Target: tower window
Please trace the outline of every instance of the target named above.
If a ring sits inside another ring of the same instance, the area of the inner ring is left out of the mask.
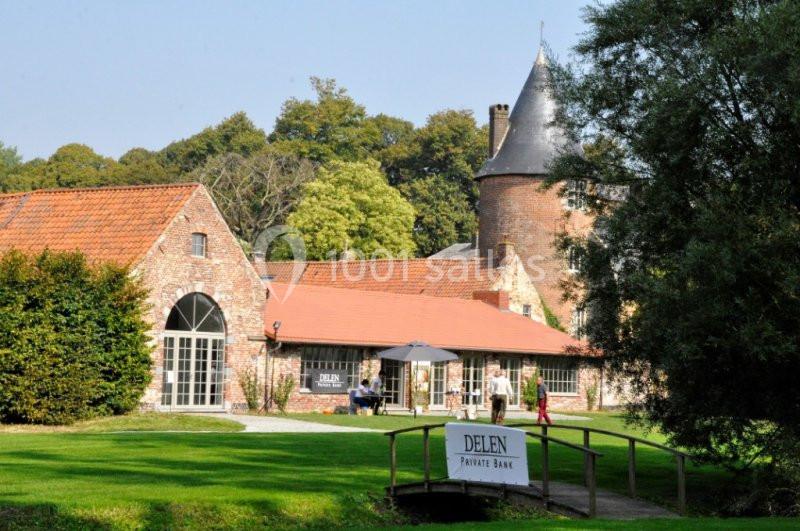
[[[577,272],[581,269],[581,265],[582,257],[579,249],[574,246],[570,246],[568,250],[568,270],[571,272]]]
[[[193,256],[197,257],[201,257],[205,258],[207,250],[207,236],[202,233],[192,233],[192,246],[191,251]]]
[[[567,182],[567,205],[569,209],[576,210],[581,210],[585,208],[586,204],[586,180],[574,179]]]
[[[530,318],[531,316],[531,305],[529,304],[524,304],[522,308],[522,316]]]
[[[572,324],[571,322],[572,334],[576,339],[581,339],[585,336],[586,315],[586,311],[584,307],[580,307],[573,310],[572,315]]]

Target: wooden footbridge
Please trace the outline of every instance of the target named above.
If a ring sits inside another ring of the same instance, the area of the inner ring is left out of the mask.
[[[678,512],[682,515],[686,513],[686,461],[689,456],[684,452],[650,441],[621,433],[589,427],[556,424],[514,423],[505,426],[524,429],[527,436],[538,441],[541,446],[541,470],[540,479],[531,481],[528,486],[453,480],[446,478],[431,479],[430,432],[446,425],[442,423],[402,429],[385,433],[389,438],[390,464],[390,484],[387,488],[387,495],[392,499],[435,493],[456,494],[503,499],[516,503],[536,503],[547,509],[580,517],[631,518],[662,517],[675,517],[676,513],[636,498],[636,445],[650,446],[673,455],[676,463],[677,503]],[[591,434],[595,434],[625,439],[628,445],[627,496],[597,489],[597,465],[603,454],[591,447]],[[423,431],[423,481],[401,484],[397,484],[397,446],[398,434]],[[583,486],[551,481],[550,447],[554,444],[568,448],[582,455],[583,463]],[[559,429],[581,431],[583,435],[583,446],[550,435],[551,431]]]

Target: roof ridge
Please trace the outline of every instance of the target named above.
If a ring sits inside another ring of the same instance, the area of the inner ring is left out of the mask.
[[[12,192],[0,194],[0,198],[4,198],[21,195],[32,194],[36,195],[87,192],[112,191],[139,190],[169,188],[197,188],[203,186],[200,182],[186,182],[184,183],[162,183],[156,184],[134,185],[101,186],[89,187],[67,188],[64,187],[58,188],[45,188],[33,190],[25,192]]]
[[[426,262],[430,261],[453,262],[485,261],[489,260],[485,257],[459,258],[443,258],[421,257],[416,257],[414,258],[386,258],[372,259],[350,260],[326,260],[304,261],[309,264],[343,264],[365,262],[400,262],[404,261],[411,262]],[[278,263],[287,261],[277,261]],[[265,262],[268,263],[276,263],[274,262]]]
[[[464,302],[473,302],[479,304],[486,304],[485,302],[475,299],[469,299],[454,297],[440,297],[419,293],[400,293],[388,291],[382,291],[347,288],[314,284],[306,284],[302,283],[295,283],[293,289],[310,289],[327,291],[330,290],[339,293],[350,293],[355,292],[367,295],[371,297],[383,296],[393,298],[413,298],[434,301],[445,304],[449,301],[460,301],[455,304],[460,304]],[[269,286],[284,286],[288,289],[291,283],[287,282],[277,282],[271,281],[266,290],[271,291]],[[486,306],[492,307],[491,304]]]

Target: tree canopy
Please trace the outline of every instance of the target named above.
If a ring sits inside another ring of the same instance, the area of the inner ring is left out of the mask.
[[[282,153],[290,153],[320,163],[324,163],[334,159],[349,161],[362,160],[370,156],[374,149],[385,139],[377,122],[369,119],[364,106],[357,103],[348,95],[346,90],[337,86],[335,80],[312,77],[311,82],[317,97],[316,101],[291,98],[283,104],[281,115],[277,118],[273,133],[269,137],[272,148]]]
[[[208,160],[204,166],[189,174],[189,180],[203,183],[211,194],[234,235],[244,244],[246,248],[252,250],[260,233],[272,226],[284,223],[288,214],[294,207],[301,197],[302,185],[314,178],[315,167],[310,161],[292,156],[282,156],[266,152],[247,157],[234,153],[220,155]]]
[[[552,179],[587,178],[596,183],[593,207],[599,215],[595,234],[580,242],[584,252],[581,299],[590,310],[587,331],[594,345],[602,348],[619,374],[630,379],[635,398],[630,411],[658,425],[674,442],[706,458],[733,463],[768,455],[774,464],[798,463],[800,449],[800,391],[793,381],[800,370],[800,155],[800,45],[800,3],[788,1],[767,1],[628,0],[586,9],[589,31],[577,48],[581,63],[557,72],[556,83],[567,124],[607,143],[584,160],[565,157],[555,163]],[[626,185],[629,199],[621,203],[607,201],[606,185]]]
[[[303,193],[303,189],[292,184],[303,160],[318,165],[335,161],[356,162],[378,160],[391,185],[413,204],[417,214],[412,235],[418,254],[428,255],[454,243],[471,241],[476,228],[478,191],[474,175],[486,156],[486,128],[479,128],[470,112],[449,110],[432,114],[422,127],[416,128],[411,122],[384,114],[371,115],[332,79],[311,78],[316,96],[314,100],[291,98],[286,101],[270,135],[256,126],[245,113],[239,112],[187,138],[173,142],[158,151],[135,147],[116,160],[96,153],[88,146],[77,144],[62,145],[48,160],[39,159],[23,162],[14,149],[0,145],[0,191],[25,191],[40,188],[154,184],[198,180],[209,186],[224,215],[246,250],[250,250],[256,236],[254,231],[263,229],[265,223],[281,223]],[[267,197],[278,202],[275,209],[267,205]],[[307,173],[308,163],[300,173]]]
[[[457,184],[439,175],[432,175],[402,183],[398,188],[416,210],[413,236],[420,256],[429,256],[455,243],[470,242],[478,227],[477,219],[467,197]]]
[[[363,162],[351,162],[333,161],[321,169],[317,178],[304,186],[303,198],[286,221],[302,234],[308,259],[327,260],[331,251],[338,253],[353,251],[368,257],[377,252],[387,252],[396,256],[403,253],[412,254],[415,248],[412,233],[414,221],[414,209],[402,196],[398,190],[390,186],[381,171],[377,161],[368,160]]]

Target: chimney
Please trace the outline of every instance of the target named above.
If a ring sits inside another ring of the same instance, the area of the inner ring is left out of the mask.
[[[496,104],[489,107],[489,158],[493,158],[497,152],[503,139],[507,131],[509,123],[509,104]]]
[[[483,302],[504,311],[509,310],[509,292],[501,290],[496,291],[488,290],[473,291],[473,299]]]
[[[502,265],[516,256],[514,244],[508,239],[508,235],[504,234],[502,240],[496,245],[494,262],[498,265]]]

